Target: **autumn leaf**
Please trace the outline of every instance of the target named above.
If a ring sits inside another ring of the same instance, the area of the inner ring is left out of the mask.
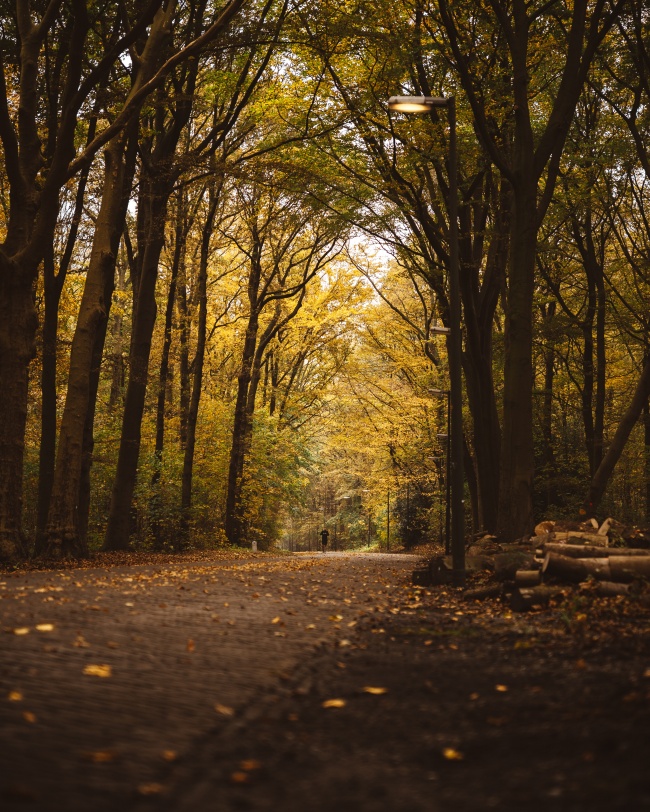
[[[143,783],[138,786],[137,790],[140,795],[146,796],[150,796],[160,794],[163,790],[163,786],[158,783],[152,782],[150,783]]]
[[[178,756],[177,752],[173,750],[164,750],[161,755],[164,761],[171,763],[177,760]]]
[[[186,648],[188,652],[193,652],[195,649],[195,644],[193,640],[194,639],[189,638],[186,645]]]
[[[236,771],[231,774],[230,779],[232,783],[241,784],[248,782],[250,776],[246,772],[240,771]]]
[[[459,761],[464,759],[464,755],[459,751],[451,747],[443,748],[443,757],[448,760],[453,761]]]
[[[387,693],[388,689],[384,687],[365,686],[363,689],[363,692],[373,695],[382,695]]]
[[[102,664],[91,664],[84,667],[83,674],[105,678],[112,676],[112,669],[110,665]]]
[[[336,698],[338,699],[333,699],[327,700],[322,703],[322,707],[326,709],[337,708],[343,708],[346,704],[345,700]]]
[[[36,718],[35,714],[29,711],[24,711],[22,715],[23,715],[24,720],[29,723],[32,724],[36,722]]]
[[[13,632],[15,635],[22,636],[28,634],[30,630],[29,627],[21,627],[17,628],[13,628]]]
[[[23,700],[23,695],[21,692],[17,691],[10,691],[8,695],[8,700],[14,702],[18,702]]]
[[[339,622],[343,620],[343,616],[339,614],[336,614],[329,617],[329,620],[333,622]]]
[[[246,760],[242,760],[239,765],[241,770],[248,772],[260,769],[262,765],[260,761],[253,759],[248,759]]]
[[[44,624],[39,624],[35,627],[37,631],[44,632],[50,632],[54,630],[54,625],[49,623],[42,623]]]
[[[93,763],[110,763],[116,760],[117,754],[113,751],[102,750],[98,751],[89,751],[82,754],[84,759]]]
[[[495,689],[497,692],[501,692],[503,693],[508,691],[509,690],[508,686],[501,684],[497,684],[496,686],[495,684]]]
[[[228,717],[234,716],[235,712],[233,708],[219,703],[215,703],[214,707],[215,711],[221,715]]]
[[[281,619],[279,616],[277,616],[273,618],[271,622],[272,624],[276,624],[280,623]]]

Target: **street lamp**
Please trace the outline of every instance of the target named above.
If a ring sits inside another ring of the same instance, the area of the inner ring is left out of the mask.
[[[406,113],[426,113],[437,107],[446,107],[450,131],[448,156],[449,160],[449,250],[450,256],[449,279],[449,327],[434,330],[446,333],[450,379],[450,398],[451,416],[450,423],[451,493],[451,549],[454,581],[461,585],[465,579],[465,550],[463,492],[464,488],[463,463],[462,386],[462,349],[458,223],[457,212],[458,201],[457,172],[458,163],[456,135],[456,110],[454,97],[408,96],[392,96],[387,103],[391,111]]]
[[[445,442],[446,473],[445,474],[445,489],[446,493],[445,502],[445,552],[448,556],[451,551],[451,508],[451,445],[450,441],[451,431],[451,391],[448,389],[430,389],[428,393],[438,396],[446,397],[446,413],[447,429],[446,434],[437,434],[438,439]]]

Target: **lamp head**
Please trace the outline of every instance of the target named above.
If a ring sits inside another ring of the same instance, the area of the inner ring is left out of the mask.
[[[393,96],[388,99],[388,107],[391,111],[406,113],[427,113],[434,107],[438,107],[447,106],[448,102],[447,98],[426,96]]]

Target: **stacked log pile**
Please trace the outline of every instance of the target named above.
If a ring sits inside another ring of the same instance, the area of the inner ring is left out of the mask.
[[[622,534],[620,525],[609,518],[599,526],[595,522],[571,527],[552,522],[543,522],[536,527],[534,535],[515,546],[506,546],[491,556],[492,562],[490,580],[485,586],[465,591],[465,598],[479,600],[490,597],[503,596],[508,597],[512,608],[517,611],[546,606],[551,602],[563,599],[570,587],[590,581],[593,593],[602,596],[635,595],[643,591],[650,582],[650,538],[639,530]]]

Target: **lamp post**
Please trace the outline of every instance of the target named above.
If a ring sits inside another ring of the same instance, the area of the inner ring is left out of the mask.
[[[387,490],[387,502],[386,525],[386,549],[388,553],[390,549],[390,485]]]
[[[451,432],[451,390],[429,389],[429,393],[438,396],[444,396],[446,399],[446,416],[447,430],[445,434],[437,434],[438,439],[445,442],[445,459],[446,463],[445,474],[445,554],[449,555],[451,551],[451,444],[450,440]]]
[[[392,96],[387,103],[390,110],[405,113],[428,113],[435,107],[446,107],[450,130],[448,155],[449,165],[449,252],[450,256],[449,279],[449,328],[438,328],[435,332],[446,333],[450,381],[450,424],[451,494],[451,549],[454,581],[460,585],[465,581],[465,551],[463,492],[464,486],[463,461],[461,316],[458,224],[457,211],[458,204],[457,171],[456,110],[454,97],[406,96]]]

